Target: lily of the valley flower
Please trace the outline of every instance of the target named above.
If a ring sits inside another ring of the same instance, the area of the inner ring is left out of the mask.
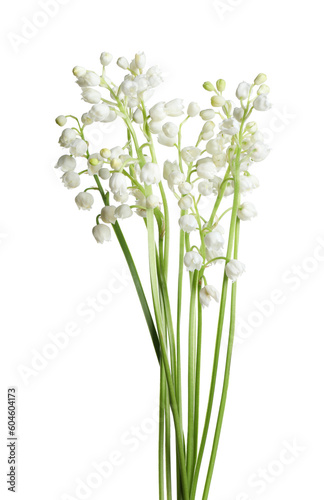
[[[203,306],[203,307],[207,307],[210,305],[211,299],[214,299],[218,303],[220,299],[220,295],[217,289],[212,285],[207,285],[201,289],[199,295],[200,301]]]
[[[106,241],[110,241],[111,239],[111,231],[109,227],[107,225],[103,224],[96,224],[98,225],[94,226],[92,232],[94,237],[98,243],[102,244]]]
[[[245,265],[241,262],[235,259],[232,259],[227,263],[225,268],[227,277],[232,281],[234,282],[242,275],[245,270]]]
[[[184,259],[184,263],[188,270],[192,272],[193,271],[202,269],[201,268],[203,263],[203,259],[201,255],[196,251],[190,251],[185,254]]]

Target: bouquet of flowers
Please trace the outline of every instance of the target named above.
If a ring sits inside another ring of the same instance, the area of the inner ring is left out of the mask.
[[[113,57],[105,51],[100,58],[102,69],[101,75],[77,65],[73,70],[84,101],[92,107],[79,118],[72,115],[61,115],[56,118],[57,125],[65,127],[68,119],[71,125],[62,132],[58,143],[68,151],[59,158],[56,167],[61,170],[63,185],[69,189],[77,189],[83,181],[89,183],[74,199],[80,210],[91,210],[96,194],[102,201],[102,211],[97,214],[92,233],[98,243],[109,242],[114,234],[123,252],[133,279],[153,344],[160,371],[159,469],[159,500],[173,498],[173,476],[175,476],[177,500],[194,500],[197,496],[198,481],[202,480],[202,500],[208,499],[220,437],[228,389],[235,328],[237,281],[246,267],[238,258],[240,223],[251,219],[257,214],[253,203],[241,199],[259,186],[258,179],[251,171],[256,163],[265,159],[270,151],[255,121],[249,120],[253,111],[267,111],[271,106],[268,97],[267,76],[261,72],[251,84],[243,81],[236,89],[236,104],[226,97],[226,82],[221,78],[214,84],[208,80],[203,86],[210,96],[210,107],[202,110],[196,102],[190,102],[185,109],[182,98],[147,106],[156,88],[162,83],[161,71],[155,66],[146,69],[145,53],[137,53],[131,63],[123,56],[116,63],[124,72],[124,78],[117,84],[108,70]],[[202,370],[203,308],[208,307],[212,300],[219,304],[214,354],[207,408],[202,412],[200,397]],[[144,224],[147,235],[148,261],[152,301],[150,305],[124,234],[125,219],[138,216],[138,224]],[[103,144],[96,150],[91,150],[86,132],[99,122],[114,122],[117,127],[125,127],[124,141],[121,145]],[[228,309],[230,319],[225,370],[216,426],[212,428],[211,423],[225,314]],[[178,249],[177,304],[170,304],[169,288],[176,285],[168,276],[170,244],[175,238]],[[170,197],[175,198],[178,208],[179,235],[171,234]],[[198,130],[195,139],[188,145],[184,141],[184,130],[190,121],[197,124]],[[202,463],[208,438],[212,443],[207,473],[202,474]],[[169,158],[161,164],[156,151],[156,141],[168,149]],[[217,284],[215,265],[225,267]],[[183,329],[184,303],[188,310],[187,328]],[[188,355],[185,364],[180,356],[185,342]],[[183,407],[183,390],[187,391],[187,406]],[[185,269],[189,284],[184,288]],[[172,439],[171,426],[174,427],[175,443]],[[186,384],[184,384],[183,367],[186,372]]]

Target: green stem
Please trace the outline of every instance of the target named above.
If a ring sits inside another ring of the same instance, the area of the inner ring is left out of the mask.
[[[155,249],[153,210],[148,208],[147,213],[148,243],[149,253],[149,264],[151,280],[153,302],[156,316],[157,328],[159,334],[162,358],[165,370],[169,392],[171,409],[173,414],[179,458],[181,470],[181,477],[184,496],[184,500],[189,500],[189,489],[186,472],[186,467],[183,443],[183,432],[178,410],[175,389],[169,365],[167,351],[163,337],[162,321],[159,303],[157,271]],[[152,190],[148,187],[146,191],[146,196],[150,195]]]
[[[165,404],[166,385],[165,378],[165,374],[164,370],[163,363],[161,363],[160,368],[160,395],[159,418],[159,442],[158,453],[159,485],[159,500],[164,500],[164,426]]]
[[[235,331],[236,311],[237,282],[232,283],[231,302],[230,323],[229,334],[229,338],[227,352],[225,371],[222,393],[220,405],[212,449],[203,496],[201,500],[207,500],[209,493],[212,478],[215,464],[223,420],[227,398],[230,374],[230,370],[233,350],[234,338]],[[234,259],[237,259],[238,255],[239,231],[240,221],[237,217],[236,226],[235,244],[234,253]]]
[[[199,273],[198,271],[194,271],[191,288],[191,293],[189,317],[189,327],[188,350],[188,425],[187,448],[187,466],[189,486],[191,483],[195,465],[195,448],[194,444],[195,428],[195,393],[196,371],[196,313],[196,303],[197,295],[198,277]]]
[[[166,466],[166,481],[167,499],[172,500],[172,485],[171,456],[171,431],[170,412],[170,408],[169,395],[167,389],[165,392],[165,444]]]
[[[226,304],[228,285],[228,278],[224,270],[222,291],[220,305],[217,331],[213,365],[211,381],[207,408],[202,436],[191,491],[190,496],[190,500],[194,500],[196,492],[201,465],[206,443],[213,406],[220,351]],[[239,177],[240,173],[240,157],[241,149],[238,145],[236,152],[235,180],[234,185],[234,194],[228,243],[226,258],[226,262],[231,259],[233,249],[237,216],[237,212],[239,207],[239,201],[240,195],[239,191],[240,187],[240,181]]]
[[[198,314],[197,337],[197,348],[196,371],[196,380],[195,387],[196,385],[195,398],[195,420],[194,439],[195,461],[197,460],[198,446],[199,420],[200,396],[200,384],[201,362],[202,336],[202,306],[199,298],[199,294],[201,289],[201,283],[198,286]]]

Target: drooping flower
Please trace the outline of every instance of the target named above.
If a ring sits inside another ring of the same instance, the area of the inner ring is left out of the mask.
[[[194,215],[188,214],[181,216],[179,220],[179,225],[182,230],[188,233],[192,232],[198,228],[198,223]]]
[[[267,94],[260,94],[255,100],[253,104],[254,108],[255,109],[259,111],[265,111],[269,110],[272,106],[270,102]]]
[[[85,192],[81,192],[76,196],[75,201],[79,209],[85,210],[89,210],[91,209],[94,202],[94,199],[91,193]]]
[[[255,207],[253,203],[249,202],[243,202],[239,208],[238,211],[238,217],[243,221],[247,221],[257,216],[257,212]]]
[[[151,162],[148,162],[142,167],[140,175],[140,178],[142,182],[148,185],[157,184],[160,182],[161,178],[161,174],[159,166],[155,163]]]
[[[115,216],[116,207],[114,205],[110,205],[102,208],[101,213],[101,218],[103,222],[108,223],[114,224],[115,223],[117,219]]]
[[[77,135],[76,131],[70,128],[65,128],[67,129],[64,129],[59,139],[59,143],[62,147],[66,148],[70,147],[75,140],[77,136]]]
[[[125,204],[122,204],[116,208],[114,214],[114,215],[118,220],[118,218],[125,219],[130,217],[134,214],[133,213],[129,205]]]
[[[73,171],[76,167],[76,162],[75,158],[69,155],[64,155],[60,157],[55,167],[56,168],[60,168],[62,172],[64,172]]]
[[[184,263],[188,270],[192,272],[196,270],[200,270],[202,266],[203,262],[203,259],[201,255],[196,251],[190,251],[185,254],[184,259]]]
[[[80,157],[85,155],[87,151],[87,144],[84,140],[80,139],[75,139],[70,148],[70,151],[71,155],[75,156]]]
[[[62,181],[65,187],[69,189],[71,189],[75,188],[79,186],[81,182],[80,180],[80,176],[76,173],[72,171],[67,171],[62,177]]]
[[[98,225],[94,226],[92,232],[94,237],[98,243],[102,244],[106,241],[110,241],[111,239],[111,231],[109,227],[107,225],[103,224],[96,224]]]
[[[241,262],[235,259],[232,259],[227,263],[225,268],[227,277],[234,282],[242,275],[245,270],[245,265]]]
[[[207,307],[210,305],[211,299],[214,299],[218,303],[220,299],[220,295],[217,289],[212,285],[207,285],[201,289],[199,295],[200,301],[203,306],[203,307]]]

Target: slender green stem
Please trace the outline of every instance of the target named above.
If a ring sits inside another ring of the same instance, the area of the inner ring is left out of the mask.
[[[195,395],[195,416],[194,423],[195,421],[194,436],[194,448],[195,462],[196,462],[198,450],[198,444],[199,422],[200,396],[200,384],[201,362],[202,338],[202,305],[199,299],[199,295],[201,288],[201,283],[198,286],[198,304],[197,339],[197,348],[196,371],[196,379],[195,388],[196,386]]]
[[[189,486],[191,483],[195,465],[195,448],[194,444],[195,428],[195,393],[196,371],[196,303],[199,271],[194,271],[191,288],[191,294],[189,316],[189,326],[188,349],[188,425],[187,448],[187,467]]]
[[[225,371],[221,400],[218,415],[212,450],[211,456],[209,464],[205,486],[203,494],[202,500],[207,500],[209,494],[215,463],[219,442],[221,432],[227,397],[229,383],[231,362],[232,358],[234,340],[236,316],[236,306],[237,282],[232,283],[231,302],[230,323],[229,334],[229,338],[227,352]],[[237,217],[236,225],[236,229],[234,253],[234,259],[237,259],[238,255],[239,231],[240,221]]]
[[[158,452],[159,484],[159,500],[164,500],[164,427],[165,405],[166,385],[164,367],[162,362],[160,368],[160,395],[159,418],[159,441]]]
[[[189,500],[189,489],[186,471],[186,465],[183,444],[183,432],[178,410],[175,389],[168,360],[167,351],[163,337],[161,313],[159,305],[157,271],[155,253],[154,228],[153,211],[148,208],[147,213],[148,243],[149,251],[149,264],[151,280],[153,302],[155,310],[157,327],[159,334],[162,358],[165,370],[169,392],[170,400],[174,421],[179,458],[181,470],[181,476],[184,498],[185,500]],[[147,196],[151,193],[151,188],[148,187],[146,192]]]
[[[190,499],[194,500],[196,492],[201,465],[206,443],[209,427],[214,399],[214,395],[217,375],[220,350],[223,328],[228,286],[228,278],[225,271],[224,272],[222,290],[220,305],[217,331],[213,365],[211,381],[205,421],[194,476],[190,495]],[[226,258],[227,261],[231,259],[233,249],[237,216],[237,212],[239,207],[240,189],[239,174],[241,149],[238,145],[236,152],[235,178],[234,185],[234,194],[228,243]]]
[[[172,480],[171,459],[171,431],[170,412],[170,408],[169,395],[167,389],[165,392],[165,447],[166,469],[166,481],[167,499],[172,500]]]

